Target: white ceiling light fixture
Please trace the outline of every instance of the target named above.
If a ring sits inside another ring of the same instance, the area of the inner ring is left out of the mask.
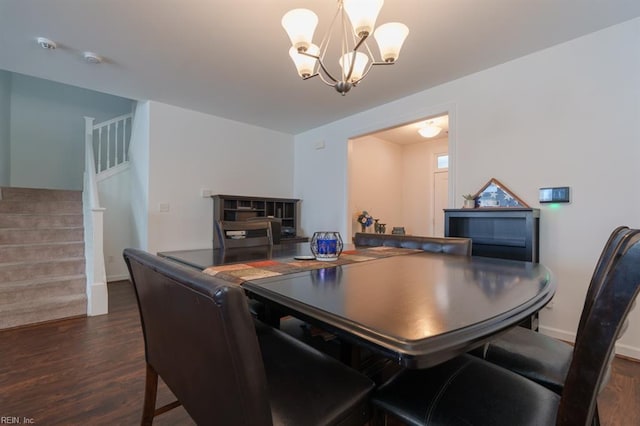
[[[439,135],[442,130],[442,128],[436,125],[435,125],[433,121],[427,121],[419,130],[418,128],[418,132],[422,137],[427,138],[432,138],[438,135]]]
[[[37,42],[40,47],[47,50],[55,50],[57,46],[57,44],[53,41],[47,38],[43,37],[37,37]]]
[[[375,22],[385,0],[338,0],[338,9],[325,36],[319,46],[312,43],[313,36],[318,22],[317,14],[307,9],[294,9],[284,15],[281,22],[293,45],[289,52],[299,74],[304,80],[317,76],[326,84],[335,88],[343,96],[364,78],[374,65],[393,65],[398,58],[401,47],[409,32],[408,27],[401,23],[387,23],[374,30]],[[339,77],[331,73],[325,63],[325,57],[338,16],[341,22],[339,29],[342,37],[340,56],[334,60],[339,63],[341,69]],[[366,41],[372,33],[377,42],[381,60],[376,60]]]
[[[92,52],[84,52],[83,55],[84,59],[87,63],[94,64],[98,64],[102,62],[103,61],[102,57]]]

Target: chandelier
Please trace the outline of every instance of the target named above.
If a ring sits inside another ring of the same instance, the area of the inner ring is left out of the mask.
[[[409,32],[408,27],[401,23],[387,23],[374,30],[375,22],[385,0],[338,0],[338,9],[327,32],[319,45],[313,44],[312,40],[318,21],[317,15],[309,9],[294,9],[285,14],[282,19],[282,24],[292,43],[289,54],[295,65],[298,73],[304,80],[319,76],[324,83],[335,88],[340,94],[344,95],[361,81],[375,65],[389,65],[395,63],[403,43]],[[335,25],[340,20],[340,33],[342,37],[339,57],[337,61],[340,66],[340,74],[332,74],[325,62]],[[372,33],[378,45],[381,60],[376,60],[367,42],[368,38]]]

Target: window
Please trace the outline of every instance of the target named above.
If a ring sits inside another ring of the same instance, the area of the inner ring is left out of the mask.
[[[448,165],[449,161],[448,154],[438,154],[436,157],[437,169],[441,170],[444,169],[448,169]]]

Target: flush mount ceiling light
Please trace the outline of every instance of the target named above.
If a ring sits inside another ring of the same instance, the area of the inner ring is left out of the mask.
[[[432,138],[438,135],[442,130],[442,128],[436,125],[435,125],[433,121],[427,121],[424,125],[424,126],[419,129],[418,132],[422,137],[427,138]]]
[[[344,95],[364,78],[374,65],[387,65],[394,64],[398,57],[403,43],[409,32],[408,27],[401,23],[388,23],[380,26],[374,31],[375,22],[383,4],[384,0],[338,0],[338,9],[320,45],[313,44],[312,40],[318,21],[317,15],[309,9],[294,9],[284,15],[281,22],[292,43],[289,53],[300,76],[305,80],[317,76],[326,84],[335,88],[340,94]],[[340,76],[331,73],[325,63],[325,57],[339,16],[341,23],[338,29],[342,37],[339,58],[333,58],[340,66]],[[381,60],[376,60],[366,41],[372,33],[377,42]]]
[[[47,38],[43,37],[38,37],[37,40],[38,45],[44,49],[51,50],[55,50],[57,46],[57,44],[53,41]]]
[[[102,62],[103,61],[102,57],[92,52],[84,52],[83,55],[84,59],[87,63],[94,64],[98,64]]]

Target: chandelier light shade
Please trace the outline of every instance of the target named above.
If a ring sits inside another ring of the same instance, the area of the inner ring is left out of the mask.
[[[401,23],[387,23],[374,30],[376,21],[384,2],[383,0],[338,0],[338,9],[327,32],[319,45],[313,44],[313,36],[318,23],[317,14],[307,9],[293,9],[284,15],[281,22],[290,39],[292,46],[289,53],[299,75],[305,80],[317,76],[326,84],[333,87],[340,93],[344,95],[365,77],[374,65],[389,65],[395,63],[409,31],[408,27]],[[328,67],[325,61],[335,26],[341,38],[340,53],[336,59],[341,68]],[[374,36],[380,53],[377,60],[367,42],[372,33]]]
[[[399,55],[400,50],[409,32],[409,30],[407,26],[401,23],[387,23],[376,29],[374,33],[374,37],[378,44],[383,61],[388,62],[395,62]]]
[[[307,52],[311,55],[304,55],[298,52],[296,48],[292,46],[289,51],[289,54],[295,65],[299,75],[303,78],[306,78],[313,75],[317,60],[313,55],[317,56],[319,52],[318,46],[312,44],[308,47]]]
[[[285,14],[282,19],[282,25],[286,31],[294,48],[299,51],[306,51],[311,44],[318,21],[317,15],[313,12],[307,9],[293,9]]]
[[[354,83],[358,81],[362,78],[366,68],[369,61],[369,57],[365,54],[360,52],[355,52],[355,62],[353,68],[350,73],[350,78],[347,80],[351,83]],[[354,55],[353,53],[346,53],[340,58],[339,63],[343,71],[343,75],[348,75],[351,68],[351,61]]]
[[[359,37],[371,34],[375,26],[375,22],[378,16],[384,2],[383,0],[343,0],[343,6],[354,30],[354,34]]]

